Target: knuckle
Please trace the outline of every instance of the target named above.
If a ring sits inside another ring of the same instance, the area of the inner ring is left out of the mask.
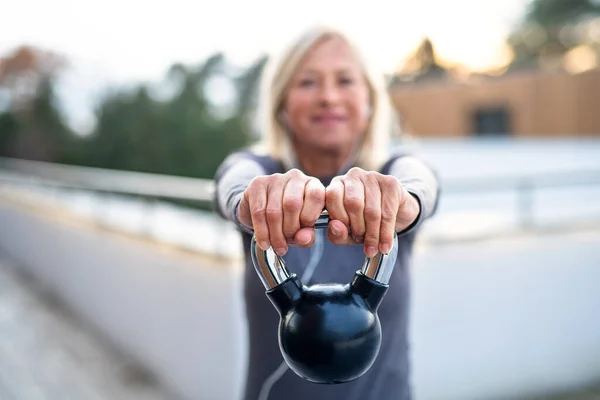
[[[379,208],[370,206],[371,207],[366,207],[364,211],[364,214],[367,219],[375,221],[379,219],[381,215],[380,213],[380,209]]]
[[[312,188],[308,189],[307,194],[308,199],[318,203],[323,203],[325,199],[325,193],[322,189],[314,187],[315,188]]]
[[[394,220],[396,216],[396,212],[393,209],[386,207],[385,206],[381,212],[381,218],[386,221],[392,221]]]
[[[365,175],[366,175],[366,177],[370,179],[374,179],[376,180],[383,175],[376,171],[367,171]]]
[[[283,201],[283,209],[288,212],[299,212],[302,208],[303,204],[303,200],[301,197],[297,196],[287,196]]]
[[[368,246],[377,246],[379,243],[379,236],[371,232],[367,232],[365,236],[364,243]]]
[[[305,176],[303,172],[296,168],[294,168],[286,172],[286,175],[292,178],[300,178]]]
[[[283,181],[288,179],[289,178],[285,176],[285,174],[280,173],[277,173],[273,174],[273,179],[277,181]]]
[[[298,229],[297,228],[299,227],[295,227],[291,226],[290,227],[286,227],[283,229],[283,233],[286,239],[293,239],[294,236]]]
[[[281,218],[282,213],[280,208],[275,208],[271,207],[266,209],[266,217],[269,222],[276,222],[280,220]]]
[[[265,213],[266,211],[264,207],[253,207],[250,211],[251,215],[253,219],[261,219],[265,217]]]
[[[392,190],[396,189],[399,187],[399,183],[397,178],[393,176],[385,176],[383,179],[383,184],[387,189]]]
[[[336,202],[342,199],[343,198],[343,194],[338,190],[329,190],[325,193],[325,197],[326,201],[331,202]]]
[[[365,177],[365,180],[367,184],[373,186],[373,185],[377,185],[379,184],[379,180],[380,174],[376,172],[370,171],[369,173],[368,171]]]
[[[252,189],[258,187],[263,186],[268,178],[265,176],[257,176],[253,178],[252,178],[248,186],[248,189]]]
[[[352,226],[351,228],[353,236],[360,237],[358,238],[362,238],[364,237],[366,232],[366,228],[363,226]]]
[[[363,208],[363,203],[359,197],[355,195],[353,196],[347,196],[344,200],[344,205],[347,210],[353,212],[358,212],[362,210]]]
[[[365,171],[359,167],[352,167],[348,172],[349,175],[353,176],[357,176],[363,174]]]
[[[379,237],[380,235],[379,241],[383,243],[391,243],[393,239],[393,234],[387,230],[381,230]]]
[[[269,175],[264,177],[264,183],[266,184],[270,184],[275,183],[281,179],[283,175],[280,173],[275,173],[271,175]]]
[[[316,216],[315,216],[311,218],[310,216],[306,215],[301,215],[300,218],[300,226],[297,228],[304,227],[308,227],[314,225],[314,224],[316,220]],[[294,236],[295,234],[297,232],[294,232]]]

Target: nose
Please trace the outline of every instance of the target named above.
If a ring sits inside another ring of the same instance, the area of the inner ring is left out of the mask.
[[[320,100],[323,105],[328,105],[337,104],[340,100],[340,91],[338,86],[335,81],[330,80],[326,80],[322,85],[320,92]]]

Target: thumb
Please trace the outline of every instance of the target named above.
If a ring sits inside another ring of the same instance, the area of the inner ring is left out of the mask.
[[[316,234],[314,228],[311,227],[301,228],[301,229],[297,231],[294,237],[294,241],[298,247],[309,247],[313,245],[315,241]]]
[[[242,198],[238,204],[237,215],[238,221],[247,227],[252,228],[253,224],[248,201],[246,191],[242,197]]]

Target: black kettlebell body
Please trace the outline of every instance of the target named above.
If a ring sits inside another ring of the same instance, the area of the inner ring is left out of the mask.
[[[348,382],[356,379],[369,370],[378,355],[381,343],[381,328],[377,310],[388,288],[388,283],[396,260],[397,238],[395,238],[393,250],[387,255],[379,253],[371,258],[366,258],[363,267],[356,272],[351,282],[347,284],[332,283],[305,286],[295,274],[289,274],[283,260],[271,251],[275,263],[269,263],[267,251],[259,250],[254,239],[251,248],[254,265],[266,289],[266,294],[279,313],[280,319],[278,330],[279,346],[283,357],[290,368],[299,376],[313,383],[331,384]],[[327,226],[328,215],[323,213],[316,226],[317,228]]]

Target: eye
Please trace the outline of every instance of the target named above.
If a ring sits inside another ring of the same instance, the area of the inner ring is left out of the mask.
[[[313,79],[301,79],[299,82],[299,86],[302,87],[309,87],[313,85],[315,83]]]
[[[351,85],[354,83],[354,79],[350,77],[342,77],[338,80],[340,85]]]

